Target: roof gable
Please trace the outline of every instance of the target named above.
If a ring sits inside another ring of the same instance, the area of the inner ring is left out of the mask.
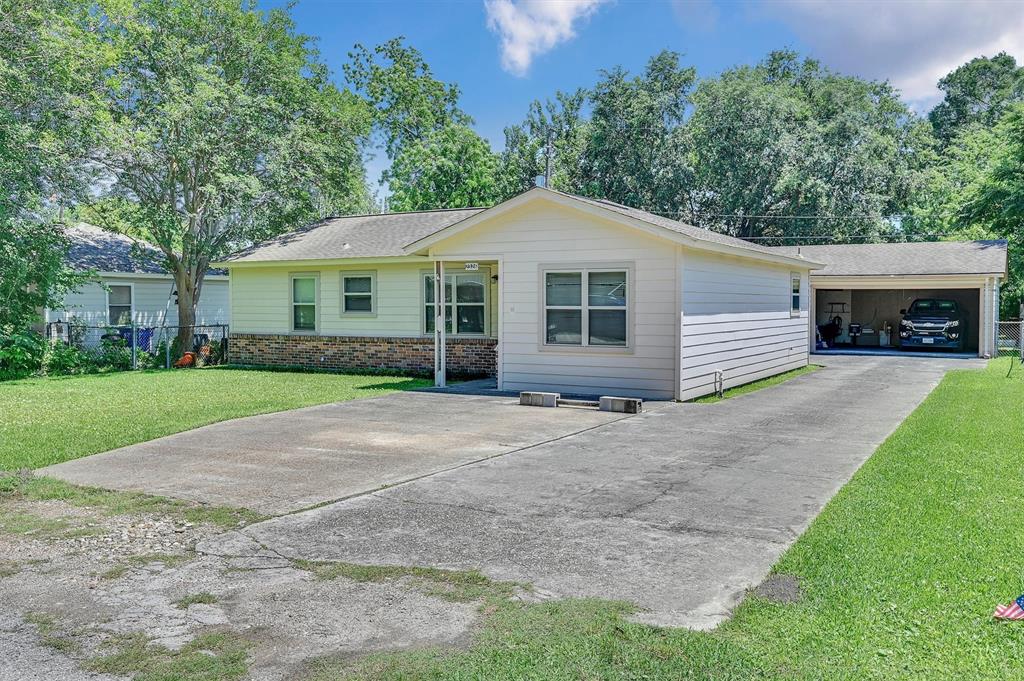
[[[593,199],[537,187],[490,208],[478,212],[458,222],[409,244],[404,251],[409,254],[425,254],[429,248],[470,228],[485,221],[536,200],[545,200],[587,211],[626,226],[638,229],[675,243],[736,256],[772,261],[777,263],[812,268],[819,264],[795,254],[784,253],[768,247],[761,246],[727,235],[690,225],[609,201]]]

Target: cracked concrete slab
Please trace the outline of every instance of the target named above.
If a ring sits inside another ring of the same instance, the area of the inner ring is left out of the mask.
[[[901,357],[823,357],[826,368],[771,388],[714,404],[663,404],[640,415],[590,428],[558,440],[312,510],[263,522],[242,531],[284,556],[372,564],[418,565],[452,569],[480,569],[491,578],[528,582],[556,596],[589,596],[631,601],[646,609],[639,619],[656,624],[705,628],[718,624],[749,588],[759,584],[775,561],[871,453],[926,396],[950,368],[979,368],[981,362]]]
[[[148,493],[206,503],[247,508],[272,515],[291,512],[380,488],[384,486],[532,446],[623,418],[621,414],[565,409],[523,408],[509,398],[409,392],[232,420],[41,469],[41,473],[77,484]]]

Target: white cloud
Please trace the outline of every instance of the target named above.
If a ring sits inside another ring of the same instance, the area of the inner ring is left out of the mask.
[[[589,17],[607,0],[484,0],[489,28],[500,36],[503,68],[517,76],[525,76],[534,58],[575,37],[575,24]]]
[[[917,109],[924,110],[937,102],[941,95],[936,86],[938,80],[959,65],[977,56],[992,56],[1004,50],[1021,61],[1024,56],[1024,3],[995,0],[981,0],[958,2],[946,0],[835,0],[831,2],[812,0],[778,0],[760,4],[758,14],[770,16],[788,25],[811,50],[813,55],[839,71],[892,82]]]

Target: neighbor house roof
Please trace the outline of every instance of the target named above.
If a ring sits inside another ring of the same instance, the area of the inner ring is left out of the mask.
[[[160,275],[172,276],[163,266],[164,256],[158,248],[146,242],[134,240],[124,235],[108,231],[86,223],[78,223],[73,225],[65,226],[64,230],[70,242],[67,263],[72,269],[80,271],[91,270],[101,273]],[[228,274],[224,269],[207,269],[207,276],[222,276]]]
[[[126,236],[110,232],[85,223],[80,223],[64,228],[71,244],[67,258],[69,266],[76,270],[95,270],[99,272],[124,273],[168,274],[161,265],[162,254],[152,245],[143,244],[133,249],[134,241]]]
[[[393,257],[405,255],[404,246],[447,227],[483,210],[479,208],[458,209],[363,215],[330,218],[268,240],[226,258],[224,262],[259,262],[328,259]]]
[[[559,201],[572,202],[598,209],[611,218],[623,218],[627,221],[636,221],[695,241],[783,261],[793,259],[792,255],[713,231],[696,227],[668,218],[609,201],[587,198],[547,189],[536,188],[488,209],[474,208],[365,215],[330,218],[261,243],[226,258],[224,264],[407,256],[420,247],[419,242],[471,225],[475,216],[484,217],[521,201],[546,194]]]
[[[779,251],[803,256],[826,265],[812,274],[816,277],[831,276],[955,275],[986,274],[1006,275],[1007,269],[1007,242],[1003,240],[957,241],[795,246],[774,247]]]

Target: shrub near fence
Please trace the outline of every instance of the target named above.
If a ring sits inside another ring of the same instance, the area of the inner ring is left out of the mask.
[[[44,334],[28,331],[0,338],[0,380],[22,378],[33,375],[63,375],[137,369],[169,368],[173,366],[205,366],[225,363],[227,359],[227,325],[198,325],[193,328],[193,342],[186,348],[180,348],[177,338],[178,327],[96,326],[62,322],[46,324]]]

